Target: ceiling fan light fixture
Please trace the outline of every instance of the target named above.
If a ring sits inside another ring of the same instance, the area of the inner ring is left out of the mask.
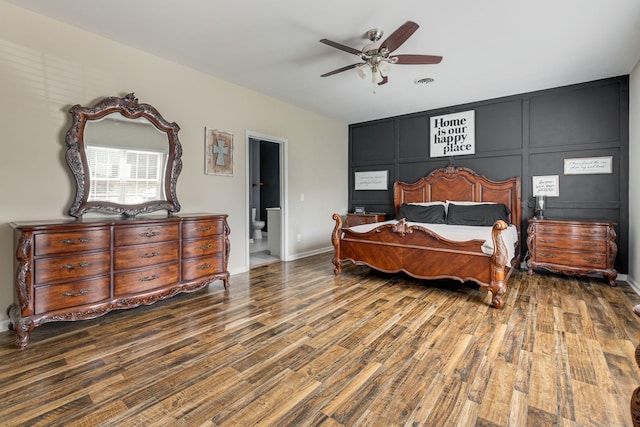
[[[364,37],[372,42],[360,50],[326,39],[321,39],[320,42],[329,46],[359,57],[362,62],[345,66],[323,74],[320,77],[326,77],[355,68],[361,79],[371,78],[373,84],[384,85],[388,83],[388,73],[394,64],[404,64],[417,65],[436,64],[443,60],[441,56],[415,54],[390,55],[397,49],[419,28],[418,24],[412,21],[407,21],[381,42],[383,32],[378,29],[373,29],[366,32]]]
[[[368,64],[364,63],[363,64],[355,68],[360,78],[365,79],[366,79],[370,71],[370,68]]]
[[[388,74],[391,69],[390,63],[386,61],[382,61],[381,63],[380,61],[379,67],[380,73],[384,75],[388,75]]]
[[[384,78],[380,70],[377,70],[372,73],[372,83],[377,84],[381,83],[384,79]]]

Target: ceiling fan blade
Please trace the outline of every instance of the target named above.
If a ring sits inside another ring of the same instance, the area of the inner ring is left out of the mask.
[[[420,26],[416,23],[411,21],[407,21],[382,42],[380,49],[386,48],[390,52],[392,52],[401,46]]]
[[[321,75],[321,77],[325,77],[329,76],[345,71],[355,68],[358,66],[362,65],[362,63],[358,63],[354,64],[339,68]]]
[[[359,55],[362,53],[361,51],[339,43],[326,39],[321,39],[320,42],[327,45],[349,53],[351,53],[355,55]]]
[[[387,76],[383,76],[383,77],[382,81],[378,83],[378,85],[382,85],[387,83],[388,82],[388,78]]]
[[[389,58],[397,58],[396,64],[413,64],[417,65],[424,64],[436,64],[441,62],[443,56],[423,55],[418,55],[406,54],[404,55],[395,55]]]

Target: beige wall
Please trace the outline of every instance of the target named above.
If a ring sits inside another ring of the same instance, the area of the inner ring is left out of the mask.
[[[640,171],[637,166],[640,162],[640,61],[630,75],[630,106],[629,113],[630,117],[629,142],[629,224],[629,263],[628,280],[637,291],[640,292],[640,246],[638,243],[640,239],[640,187],[637,182],[640,182]]]
[[[2,155],[0,159],[0,322],[6,323],[5,309],[13,300],[13,245],[9,221],[65,218],[76,189],[64,159],[65,146],[64,135],[69,125],[68,108],[74,104],[91,105],[103,96],[121,96],[134,91],[140,101],[154,105],[167,120],[177,122],[181,128],[179,136],[183,146],[183,169],[178,181],[177,194],[183,212],[221,212],[229,214],[232,247],[229,268],[232,274],[247,270],[248,264],[246,253],[248,208],[246,204],[246,130],[288,140],[289,200],[288,220],[289,224],[288,259],[330,248],[331,214],[336,211],[345,212],[347,205],[347,169],[348,129],[347,125],[201,73],[194,70],[32,13],[0,1],[0,111]],[[234,177],[204,175],[204,127],[221,129],[235,134]],[[296,241],[296,233],[304,235],[301,242]]]

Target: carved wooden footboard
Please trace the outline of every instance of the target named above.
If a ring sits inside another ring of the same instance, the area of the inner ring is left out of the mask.
[[[419,279],[452,279],[463,282],[472,281],[480,285],[482,289],[492,294],[492,305],[500,309],[504,304],[502,297],[506,290],[506,284],[511,273],[520,263],[520,233],[521,211],[520,179],[516,177],[503,181],[493,181],[466,168],[449,167],[437,169],[415,183],[395,182],[394,187],[394,205],[396,215],[402,203],[419,203],[439,201],[463,201],[504,204],[510,210],[510,222],[518,230],[518,241],[515,246],[514,256],[510,260],[501,232],[509,227],[502,219],[494,223],[492,233],[494,251],[490,256],[482,251],[483,240],[472,240],[461,242],[448,240],[426,228],[415,224],[410,225],[403,220],[395,224],[381,224],[366,233],[359,233],[343,227],[341,215],[334,214],[335,226],[332,234],[334,273],[340,274],[343,262],[349,262],[370,267],[383,272],[393,273],[402,272]]]
[[[342,262],[350,262],[360,265],[365,265],[385,273],[397,273],[402,272],[419,279],[453,279],[461,282],[472,281],[480,285],[482,289],[492,294],[492,305],[500,309],[504,304],[502,297],[506,290],[506,282],[518,260],[514,259],[513,263],[508,262],[508,252],[500,233],[508,227],[504,221],[497,221],[492,230],[494,252],[490,257],[481,250],[484,241],[476,240],[457,242],[447,240],[426,228],[415,225],[409,225],[403,220],[395,224],[384,224],[364,233],[358,233],[342,227],[342,217],[334,213],[333,218],[336,222],[332,235],[334,250],[333,264],[335,274],[341,274]]]

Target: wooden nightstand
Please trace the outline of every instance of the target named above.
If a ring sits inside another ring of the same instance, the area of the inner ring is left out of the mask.
[[[603,221],[585,221],[538,219],[531,218],[529,221],[527,242],[529,257],[527,264],[529,275],[533,274],[533,269],[539,267],[552,271],[567,274],[585,274],[596,273],[604,275],[612,286],[616,285],[617,272],[614,268],[615,260],[617,254],[616,235],[614,228],[615,223]]]
[[[385,221],[387,216],[383,213],[364,213],[360,214],[352,213],[347,213],[346,220],[346,226],[349,227],[359,225]]]

